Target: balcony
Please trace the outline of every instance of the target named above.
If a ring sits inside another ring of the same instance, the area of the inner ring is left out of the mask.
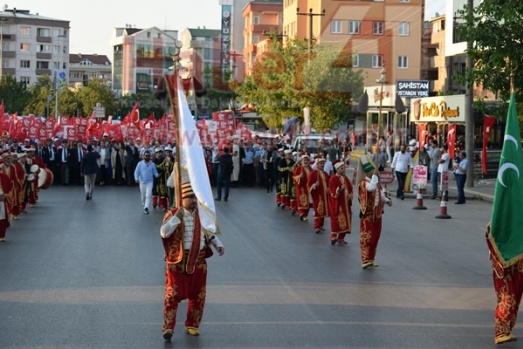
[[[250,30],[253,32],[261,33],[265,31],[266,33],[270,33],[271,31],[275,31],[278,35],[279,27],[280,26],[273,24],[254,24],[250,26]]]
[[[52,54],[50,53],[37,52],[36,54],[36,58],[39,59],[43,59],[50,60],[52,58]]]
[[[50,37],[37,36],[36,39],[37,42],[47,43],[51,43],[52,42],[52,38]]]
[[[2,36],[2,40],[5,41],[16,41],[16,35],[14,34],[3,34]]]
[[[16,69],[14,68],[2,68],[2,74],[8,75],[9,74],[15,76],[16,74]]]
[[[36,69],[35,73],[37,76],[50,75],[52,74],[51,70],[49,69]]]
[[[16,52],[14,51],[3,51],[2,54],[3,57],[6,58],[12,58],[16,57]]]

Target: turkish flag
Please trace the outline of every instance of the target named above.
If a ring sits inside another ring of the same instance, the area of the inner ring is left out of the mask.
[[[132,110],[130,114],[130,121],[138,127],[140,119],[140,111],[139,104],[137,101],[136,103]]]
[[[485,175],[487,172],[487,151],[488,141],[492,127],[493,127],[495,121],[495,117],[484,115],[484,122],[483,141],[481,159],[482,169],[482,171]]]

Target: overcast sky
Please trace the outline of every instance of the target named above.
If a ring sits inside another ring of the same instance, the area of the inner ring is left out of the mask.
[[[112,62],[111,40],[114,27],[123,27],[128,24],[144,29],[155,26],[163,29],[178,30],[179,32],[188,27],[194,28],[206,26],[211,29],[220,29],[220,11],[219,0],[182,0],[160,1],[153,0],[147,1],[130,0],[126,1],[118,0],[91,0],[83,2],[72,0],[18,0],[4,3],[10,9],[14,8],[28,10],[33,14],[37,13],[43,16],[70,21],[70,53],[96,54],[107,55]],[[436,12],[443,15],[445,7],[445,0],[426,0],[426,6],[425,18],[429,19],[435,16]]]

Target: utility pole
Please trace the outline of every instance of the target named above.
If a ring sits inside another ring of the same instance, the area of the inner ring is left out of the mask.
[[[309,18],[309,23],[308,30],[309,28],[308,49],[308,60],[310,61],[312,56],[313,36],[313,17],[316,16],[325,16],[325,9],[323,9],[321,13],[313,13],[313,9],[311,8],[310,8],[308,13],[301,13],[299,12],[299,8],[296,9],[296,14],[299,15],[308,16]]]
[[[466,187],[474,187],[474,168],[473,164],[474,160],[474,112],[472,107],[473,103],[473,83],[468,83],[466,88],[465,109],[465,146],[469,165],[467,171]],[[473,0],[467,0],[467,9],[469,17],[473,16],[474,6]],[[473,64],[473,60],[471,56],[467,54],[466,62],[466,66],[468,70],[474,69]],[[467,42],[467,51],[470,52],[473,43],[469,40]]]

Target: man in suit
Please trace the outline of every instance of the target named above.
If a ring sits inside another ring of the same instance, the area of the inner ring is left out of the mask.
[[[60,177],[62,185],[68,185],[70,181],[70,165],[71,157],[69,153],[69,146],[68,142],[65,138],[57,151],[57,166],[60,171]]]
[[[57,165],[57,150],[53,143],[53,140],[50,138],[47,139],[47,144],[41,148],[42,158],[48,169],[50,169],[54,177],[53,184],[59,181],[59,175]]]
[[[75,183],[78,185],[82,185],[83,180],[83,176],[81,174],[81,164],[84,154],[83,149],[83,145],[81,140],[77,140],[75,144],[74,142],[69,150],[69,154],[71,159],[70,164],[70,180],[71,184]]]
[[[92,195],[94,190],[96,177],[99,167],[97,162],[100,158],[100,154],[93,150],[93,145],[87,145],[87,152],[82,158],[80,170],[82,176],[84,176],[84,184],[86,196],[86,200],[92,199]]]

